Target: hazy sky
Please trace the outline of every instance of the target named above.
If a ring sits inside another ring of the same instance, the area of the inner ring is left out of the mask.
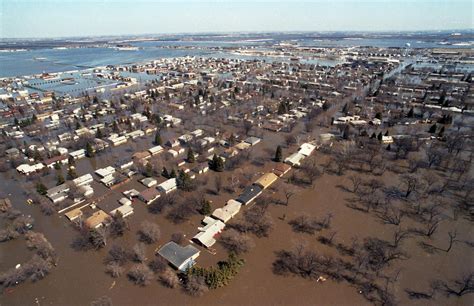
[[[469,29],[473,28],[473,0],[324,0],[302,1],[240,1],[222,0],[218,1],[178,0],[170,1],[132,0],[0,0],[0,38],[23,37],[52,37],[104,35],[214,32],[263,31],[362,31]]]

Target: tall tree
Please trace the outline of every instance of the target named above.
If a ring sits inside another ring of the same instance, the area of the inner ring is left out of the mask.
[[[281,162],[283,159],[282,153],[282,149],[280,145],[278,145],[275,153],[275,158],[273,159],[277,162]]]
[[[159,131],[158,130],[155,136],[154,143],[156,145],[162,145],[162,141],[161,136]]]
[[[194,163],[195,161],[195,155],[191,147],[188,149],[187,156],[187,161],[190,163]]]

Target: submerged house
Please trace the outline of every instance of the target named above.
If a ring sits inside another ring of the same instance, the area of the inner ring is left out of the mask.
[[[166,260],[176,269],[181,271],[185,271],[194,265],[196,258],[200,255],[200,251],[192,245],[188,245],[184,247],[172,241],[170,241],[163,246],[158,250],[158,254]]]
[[[220,220],[225,223],[235,216],[240,210],[242,203],[239,202],[235,200],[231,199],[227,203],[224,207],[220,208],[218,208],[212,213],[212,217],[216,219]]]
[[[260,186],[256,185],[252,185],[247,187],[246,187],[236,200],[244,205],[248,205],[250,203],[255,199],[262,193],[262,189]]]
[[[177,183],[176,178],[171,178],[158,185],[157,188],[160,191],[165,193],[166,194],[176,189],[177,189]]]
[[[154,188],[148,188],[140,193],[138,197],[141,200],[146,204],[148,205],[152,203],[161,196],[158,190]]]
[[[267,173],[263,175],[258,179],[258,180],[253,183],[263,189],[265,189],[272,185],[278,178],[278,176],[273,173]]]
[[[284,161],[286,163],[292,166],[300,166],[301,164],[301,162],[305,157],[306,156],[298,152],[296,152],[287,157]]]
[[[193,240],[207,248],[208,248],[215,244],[216,242],[215,236],[219,234],[224,229],[225,225],[222,221],[214,219],[210,217],[205,217],[203,221],[204,227],[199,227],[198,229],[200,232],[193,237]]]

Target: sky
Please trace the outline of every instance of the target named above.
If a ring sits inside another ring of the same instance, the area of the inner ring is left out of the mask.
[[[342,31],[408,31],[433,30],[473,29],[473,0],[324,0],[302,1],[281,0],[271,1],[264,0],[250,1],[215,0],[208,1],[188,0],[160,1],[144,0],[0,0],[0,38],[31,38],[123,35],[216,32]]]

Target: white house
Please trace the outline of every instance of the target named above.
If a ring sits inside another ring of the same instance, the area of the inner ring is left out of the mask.
[[[166,194],[176,189],[177,189],[177,183],[176,178],[171,178],[160,184],[157,187],[158,190],[165,193]]]
[[[225,225],[222,221],[214,219],[210,217],[205,217],[203,221],[205,225],[204,227],[198,227],[199,233],[194,236],[193,240],[198,242],[207,248],[208,248],[215,244],[216,242],[215,236],[220,233],[224,229]]]

